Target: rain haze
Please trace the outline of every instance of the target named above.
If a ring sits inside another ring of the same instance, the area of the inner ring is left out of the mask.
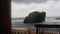
[[[12,0],[11,5],[11,11],[12,15],[11,13],[12,17],[26,17],[30,12],[37,11],[41,11],[39,12],[44,11],[46,12],[46,17],[51,17],[55,16],[53,17],[60,16],[60,0]]]

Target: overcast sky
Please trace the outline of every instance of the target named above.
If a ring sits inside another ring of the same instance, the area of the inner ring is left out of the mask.
[[[47,17],[52,16],[60,16],[60,0],[12,0],[11,5],[11,13],[12,17],[26,17],[30,12],[37,11],[41,11],[39,12],[44,11],[46,12],[46,15]]]

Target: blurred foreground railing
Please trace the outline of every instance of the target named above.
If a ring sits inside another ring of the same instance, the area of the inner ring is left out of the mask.
[[[18,28],[12,28],[12,34],[28,34],[27,30]]]
[[[36,29],[34,28],[12,28],[12,34],[36,34]]]
[[[22,28],[24,29],[20,28],[12,28],[12,34],[60,34],[60,25],[52,24],[35,24],[35,27],[31,28]]]
[[[35,24],[36,30],[36,34],[60,34],[60,25],[50,24]]]

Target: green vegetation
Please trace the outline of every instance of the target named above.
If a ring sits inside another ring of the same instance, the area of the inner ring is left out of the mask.
[[[24,23],[37,23],[45,21],[45,18],[46,14],[47,13],[43,12],[33,11],[35,12],[31,12],[24,20]]]

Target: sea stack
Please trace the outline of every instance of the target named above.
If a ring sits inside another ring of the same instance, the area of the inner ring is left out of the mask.
[[[26,18],[25,16],[24,23],[40,23],[46,20],[45,19],[46,14],[47,13],[43,12],[33,11],[35,12],[31,12]]]

